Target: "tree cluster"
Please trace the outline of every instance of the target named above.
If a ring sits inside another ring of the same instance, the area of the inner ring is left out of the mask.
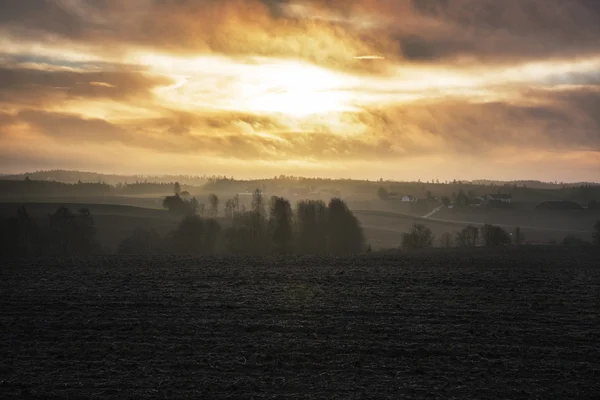
[[[473,226],[467,226],[453,236],[449,233],[442,234],[439,239],[439,243],[441,247],[455,247],[470,248],[478,246],[493,247],[511,244],[511,239],[509,234],[501,227],[487,224],[480,229]],[[425,226],[420,224],[414,224],[408,232],[403,234],[401,247],[405,249],[420,249],[433,247],[435,238],[433,232]]]
[[[137,231],[120,246],[119,253],[154,253],[160,251],[168,253],[201,255],[218,253],[222,254],[251,255],[324,254],[341,255],[365,252],[366,248],[363,231],[358,220],[348,208],[345,202],[337,198],[332,199],[327,206],[323,201],[300,201],[294,211],[289,201],[281,197],[272,197],[266,205],[262,193],[258,190],[254,193],[251,209],[247,211],[239,209],[239,200],[233,199],[225,203],[225,218],[218,219],[195,216],[186,216],[177,229],[161,241],[155,232]]]
[[[83,208],[74,213],[66,207],[60,207],[46,219],[36,219],[30,216],[25,207],[20,207],[15,216],[0,219],[0,256],[13,257],[55,256],[96,254],[102,251],[95,240],[96,230],[93,217],[88,209]]]

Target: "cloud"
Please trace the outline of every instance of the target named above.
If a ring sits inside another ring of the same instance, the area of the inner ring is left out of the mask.
[[[151,76],[135,70],[127,71],[123,65],[120,70],[104,70],[91,72],[67,70],[46,70],[44,65],[37,65],[37,69],[18,67],[4,67],[0,66],[0,103],[7,103],[25,105],[42,105],[62,100],[88,98],[105,99],[122,101],[129,100],[139,97],[148,97],[154,87],[172,83],[168,78]]]
[[[52,143],[59,154],[61,144],[84,153],[113,146],[131,152],[151,166],[153,156],[182,166],[183,160],[209,159],[221,163],[326,166],[350,163],[362,172],[361,162],[390,170],[409,162],[430,169],[434,159],[460,165],[466,158],[489,164],[506,159],[509,154],[541,154],[545,164],[550,154],[568,154],[571,160],[600,152],[600,40],[600,3],[595,0],[200,0],[19,0],[0,4],[0,137],[6,149],[20,149],[17,138],[39,147]],[[94,153],[95,166],[109,157]],[[30,165],[37,150],[32,149],[26,162]],[[65,159],[86,160],[70,155]]]
[[[278,161],[292,159],[319,161],[393,160],[431,155],[466,155],[491,156],[499,150],[508,148],[550,151],[600,151],[600,118],[595,111],[600,104],[600,90],[563,90],[527,92],[527,100],[521,103],[495,102],[476,103],[460,100],[454,102],[413,104],[409,106],[374,109],[345,113],[345,120],[361,130],[361,135],[346,135],[324,124],[318,131],[286,131],[278,118],[239,113],[189,113],[173,111],[161,118],[136,120],[126,123],[111,123],[101,119],[82,118],[78,115],[30,110],[21,111],[17,115],[0,117],[0,127],[4,119],[10,123],[23,123],[39,134],[69,143],[108,142],[115,141],[128,146],[176,154],[194,153],[233,159]]]

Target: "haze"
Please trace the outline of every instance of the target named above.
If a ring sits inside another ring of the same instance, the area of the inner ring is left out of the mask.
[[[569,181],[600,181],[600,4],[595,0],[397,0],[347,1],[207,0],[203,1],[135,0],[7,0],[0,5],[0,171],[12,173],[51,168],[85,169],[111,173],[162,174],[166,173],[223,174],[246,178],[291,174],[309,176],[400,179],[529,179]]]

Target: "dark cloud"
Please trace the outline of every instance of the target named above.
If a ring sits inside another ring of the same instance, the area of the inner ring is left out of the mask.
[[[120,141],[131,139],[130,135],[122,129],[104,120],[98,119],[87,119],[75,114],[68,114],[29,110],[18,112],[17,118],[22,122],[26,123],[36,131],[44,135],[58,139],[67,143],[70,141],[102,141],[100,142]]]
[[[71,98],[101,98],[113,100],[124,100],[139,97],[149,97],[151,89],[157,86],[172,83],[168,79],[161,77],[153,77],[144,74],[139,71],[115,71],[79,72],[67,70],[45,70],[17,67],[0,67],[0,103],[5,103],[25,105],[40,105]]]
[[[577,55],[600,53],[600,43],[597,39],[600,35],[600,8],[595,0],[574,0],[570,1],[554,0],[413,0],[413,5],[419,14],[436,22],[438,30],[403,33],[399,39],[405,56],[411,59],[422,60],[468,57],[472,57],[484,61],[503,61],[510,62],[519,59],[535,59],[552,57],[565,58]]]
[[[96,45],[104,51],[117,51],[131,45],[143,46],[181,53],[213,52],[237,56],[245,55],[292,56],[339,68],[380,71],[383,63],[356,62],[351,56],[370,53],[384,54],[391,62],[399,57],[420,62],[463,58],[481,61],[508,62],[520,59],[559,57],[600,53],[600,8],[596,0],[442,0],[310,1],[298,2],[270,0],[146,0],[116,1],[60,0],[20,0],[4,2],[0,5],[0,31],[15,38]],[[294,4],[300,4],[308,8],[305,14],[283,12]]]
[[[600,151],[600,118],[597,111],[600,106],[600,90],[584,89],[577,89],[554,91],[532,89],[525,92],[526,99],[515,102],[493,102],[479,103],[457,100],[440,104],[412,105],[406,108],[393,108],[365,114],[363,118],[366,124],[379,132],[383,132],[393,144],[414,138],[409,132],[418,132],[414,137],[417,143],[428,137],[434,142],[438,139],[447,153],[475,155],[485,153],[501,147],[509,147],[559,151]]]

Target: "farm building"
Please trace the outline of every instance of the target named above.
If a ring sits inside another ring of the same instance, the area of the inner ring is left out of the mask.
[[[487,202],[494,201],[505,203],[512,203],[512,194],[489,194],[485,196],[484,197]]]

